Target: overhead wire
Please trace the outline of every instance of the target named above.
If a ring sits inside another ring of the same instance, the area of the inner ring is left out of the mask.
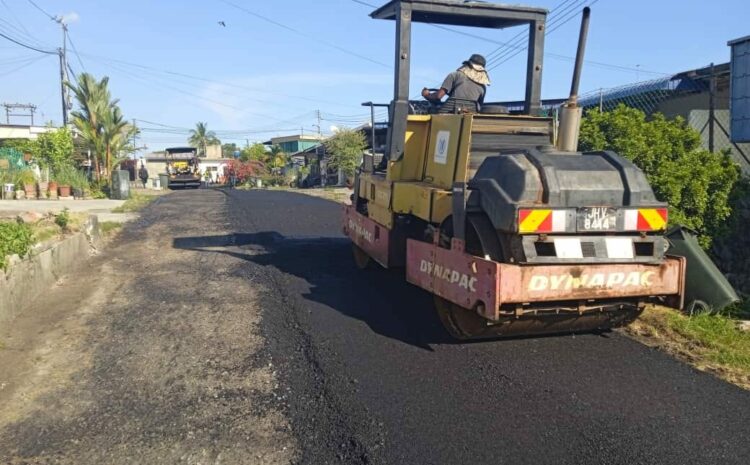
[[[337,50],[341,52],[358,58],[390,69],[392,66],[382,62],[345,48],[338,45],[322,39],[316,35],[307,33],[272,19],[227,0],[220,0],[221,2],[226,4],[246,13],[276,26],[284,29],[311,40]]]
[[[24,63],[17,67],[8,71],[0,73],[0,76],[6,76],[12,74],[25,68],[47,57],[45,56],[36,56],[31,58]]]
[[[40,53],[52,55],[56,55],[59,53],[56,51],[44,50],[24,43],[9,36],[1,32],[0,31],[0,36],[18,45],[28,49],[33,50]]]
[[[501,55],[512,49],[517,49],[523,46],[526,41],[526,36],[528,35],[528,31],[522,30],[509,39],[505,44],[502,44],[498,47],[484,56],[489,64],[491,62]],[[577,2],[581,0],[563,0],[563,1],[551,9],[549,13],[548,21],[552,22],[558,14],[562,13],[560,10],[561,8],[566,9],[565,5],[573,1]]]
[[[564,19],[559,22],[552,28],[548,28],[545,32],[545,37],[561,27],[566,24],[573,19],[578,15],[578,11],[574,10]],[[502,60],[487,68],[489,70],[494,69],[508,61],[516,56],[528,47],[524,47],[524,48],[504,57]],[[591,6],[597,3],[600,0],[592,0],[587,6]]]
[[[573,0],[575,1],[562,8],[557,8],[554,15],[553,13],[545,25],[545,36],[552,31],[555,26],[561,22],[565,22],[577,14],[579,10],[588,0]],[[528,31],[520,31],[521,37],[514,42],[512,47],[506,47],[488,61],[488,66],[492,66],[510,56],[514,56],[528,49]]]
[[[84,65],[79,53],[74,43],[73,42],[69,32],[66,35],[69,44],[70,44],[73,51],[76,56],[79,63],[80,64],[83,71],[86,71],[85,65]]]
[[[56,18],[52,15],[50,14],[40,7],[37,3],[32,0],[27,0],[29,3],[46,16],[55,22]]]

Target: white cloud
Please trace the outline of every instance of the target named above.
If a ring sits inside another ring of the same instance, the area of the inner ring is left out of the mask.
[[[77,22],[80,18],[77,12],[70,12],[70,13],[62,14],[61,17],[63,23],[67,24],[71,24]]]

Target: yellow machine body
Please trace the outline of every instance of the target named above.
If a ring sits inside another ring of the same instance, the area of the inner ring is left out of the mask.
[[[389,161],[386,173],[364,172],[360,173],[359,196],[368,200],[368,217],[386,228],[392,229],[395,214],[409,214],[430,223],[438,225],[451,215],[452,208],[451,187],[455,181],[468,181],[473,175],[480,161],[472,163],[472,141],[478,135],[526,135],[531,134],[548,136],[550,145],[554,143],[554,123],[552,118],[514,115],[454,114],[437,114],[433,115],[412,115],[408,116],[405,150],[401,159]]]

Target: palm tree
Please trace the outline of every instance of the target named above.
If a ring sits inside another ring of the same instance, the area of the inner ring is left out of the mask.
[[[199,152],[199,156],[206,156],[207,145],[216,145],[221,143],[214,132],[207,129],[207,123],[202,122],[198,122],[195,129],[190,130],[190,135],[187,142],[192,146],[198,148]]]
[[[65,83],[73,92],[80,109],[71,113],[73,123],[94,153],[94,165],[97,181],[101,180],[101,173],[109,174],[116,163],[120,153],[128,147],[128,141],[138,130],[135,126],[126,122],[118,105],[119,99],[112,99],[108,87],[108,77],[104,77],[99,81],[88,73],[82,73],[78,78],[76,84]]]
[[[137,128],[125,121],[119,106],[113,104],[104,115],[102,123],[102,135],[104,140],[105,152],[105,167],[108,173],[112,170],[113,166],[120,160],[120,153],[127,147],[129,140],[133,133]]]
[[[99,81],[88,73],[83,73],[78,76],[76,85],[66,81],[67,87],[71,88],[80,109],[71,113],[73,124],[94,153],[94,167],[97,179],[100,180],[100,162],[106,152],[106,148],[102,134],[103,115],[107,112],[111,103],[111,98],[108,88],[108,76]]]

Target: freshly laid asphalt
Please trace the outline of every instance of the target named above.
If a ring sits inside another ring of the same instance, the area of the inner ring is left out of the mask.
[[[288,394],[282,405],[301,449],[300,463],[470,464],[750,464],[750,394],[616,333],[465,343],[456,343],[447,336],[433,312],[430,295],[405,283],[402,272],[377,269],[358,271],[353,264],[350,245],[340,232],[340,205],[294,193],[274,191],[229,191],[229,225],[234,232],[231,250],[209,247],[217,241],[209,235],[192,239],[190,243],[207,253],[225,253],[247,260],[242,272],[259,287],[263,335],[267,342],[266,355],[274,361],[281,382]]]

